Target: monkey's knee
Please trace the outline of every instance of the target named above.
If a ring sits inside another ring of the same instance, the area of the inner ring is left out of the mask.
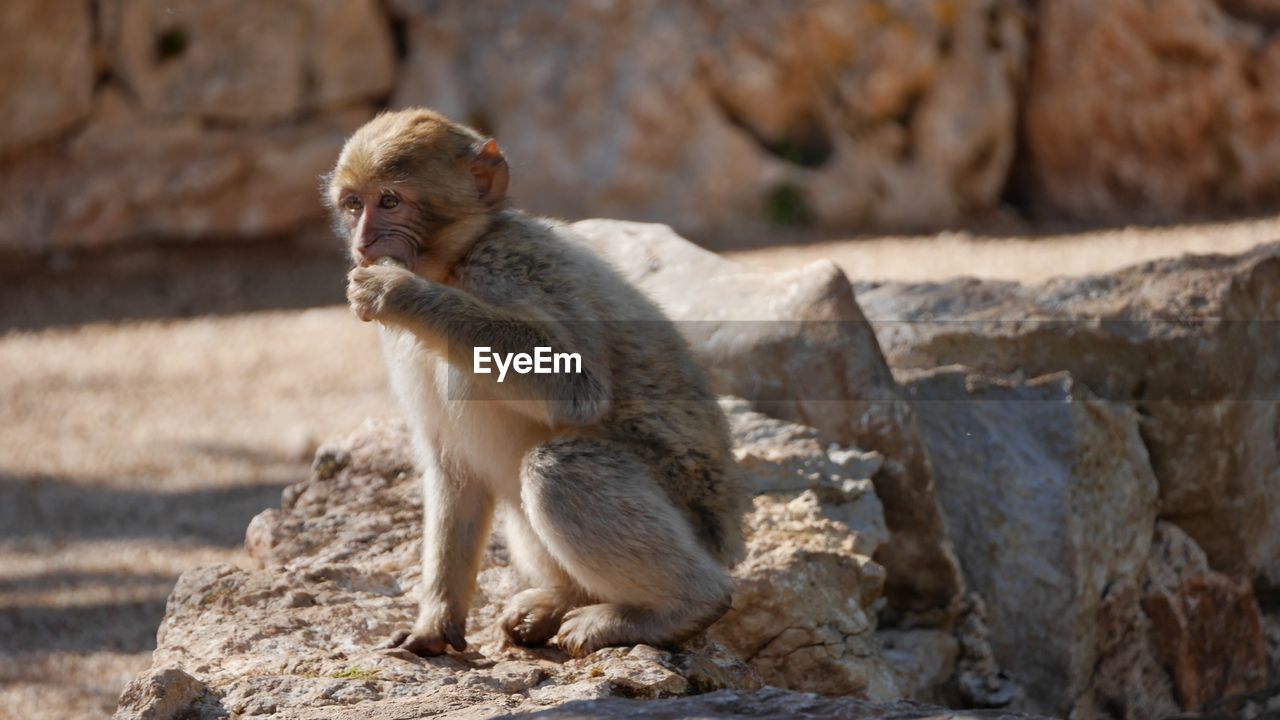
[[[542,445],[526,456],[522,476],[522,501],[530,523],[557,561],[588,593],[599,600],[647,608],[663,614],[680,613],[693,606],[705,609],[722,605],[732,590],[726,572],[697,541],[691,527],[651,476],[647,467],[624,449],[603,441],[564,439]]]

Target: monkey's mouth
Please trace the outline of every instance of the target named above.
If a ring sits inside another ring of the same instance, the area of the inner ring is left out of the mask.
[[[367,266],[375,264],[383,258],[391,258],[404,267],[411,269],[415,266],[416,253],[409,243],[405,240],[397,238],[384,238],[373,241],[373,243],[358,250],[358,261],[360,266]]]

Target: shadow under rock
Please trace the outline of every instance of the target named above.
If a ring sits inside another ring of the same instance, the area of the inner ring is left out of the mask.
[[[255,515],[268,507],[278,507],[282,490],[289,484],[301,480],[305,471],[300,468],[298,477],[286,481],[174,492],[163,492],[105,487],[82,482],[72,483],[49,476],[17,476],[0,471],[0,539],[85,540],[151,538],[232,548],[242,546],[246,526]]]

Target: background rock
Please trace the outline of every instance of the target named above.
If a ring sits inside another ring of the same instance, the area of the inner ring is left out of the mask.
[[[56,8],[40,0],[12,0],[0,6],[0,104],[6,109],[0,116],[0,160],[8,151],[39,141],[54,138],[87,116],[91,104],[94,79],[90,9],[85,3]]]
[[[1278,182],[1276,129],[1280,120],[1277,92],[1280,87],[1280,45],[1264,24],[1256,22],[1265,2],[1225,2],[1226,7],[1242,12],[1239,18],[1222,11],[1215,0],[1171,0],[1154,4],[1138,0],[1042,0],[1038,4],[1038,28],[1023,118],[1033,197],[1041,209],[1072,218],[1110,221],[1169,220],[1193,214],[1276,206]]]
[[[1279,46],[1272,32],[1280,16],[1271,0],[1171,0],[1158,6],[1138,0],[808,0],[747,6],[722,0],[643,4],[586,0],[536,0],[517,4],[455,0],[283,0],[279,2],[171,0],[85,0],[70,11],[30,0],[13,1],[1,17],[0,97],[13,109],[0,124],[0,177],[45,171],[91,126],[90,109],[112,94],[134,114],[138,130],[157,120],[199,122],[251,145],[260,129],[299,130],[356,106],[431,105],[498,136],[517,171],[512,191],[520,204],[538,212],[570,217],[607,216],[668,223],[711,244],[757,243],[770,228],[808,226],[830,231],[936,228],[991,220],[1016,207],[1035,216],[1097,223],[1171,219],[1276,208]],[[139,229],[78,239],[76,245],[271,237],[279,227],[248,223],[209,230],[152,220],[168,210],[129,183],[117,186],[123,204],[143,208]],[[4,226],[25,228],[24,241],[2,244],[25,254],[59,246],[48,225],[33,221],[62,199],[56,185],[0,209]],[[124,133],[132,149],[145,159],[151,147],[146,131]],[[271,175],[263,192],[275,195],[290,179]],[[301,219],[316,225],[323,215],[317,201]],[[75,171],[96,176],[103,165],[84,164]]]
[[[658,12],[646,4],[542,1],[521,3],[519,8],[457,1],[394,4],[406,20],[410,56],[394,102],[436,105],[455,117],[476,118],[503,140],[528,177],[538,178],[538,191],[525,191],[527,204],[536,211],[563,216],[602,215],[669,222],[688,232],[764,222],[814,222],[831,227],[920,225],[923,217],[947,222],[995,206],[1014,149],[1015,85],[1027,50],[1017,3],[998,0],[935,3],[806,1],[745,7],[735,3],[667,3]],[[462,42],[475,37],[494,38],[494,43]]]

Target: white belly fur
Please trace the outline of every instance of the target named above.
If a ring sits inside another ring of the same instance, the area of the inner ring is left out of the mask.
[[[519,468],[526,451],[552,436],[550,429],[517,412],[508,405],[497,401],[467,400],[468,374],[452,367],[441,357],[428,349],[410,332],[382,327],[380,335],[393,391],[400,400],[407,419],[420,467],[427,467],[434,462],[437,448],[450,448],[450,459],[463,465],[473,477],[488,486],[496,499],[519,503]]]

